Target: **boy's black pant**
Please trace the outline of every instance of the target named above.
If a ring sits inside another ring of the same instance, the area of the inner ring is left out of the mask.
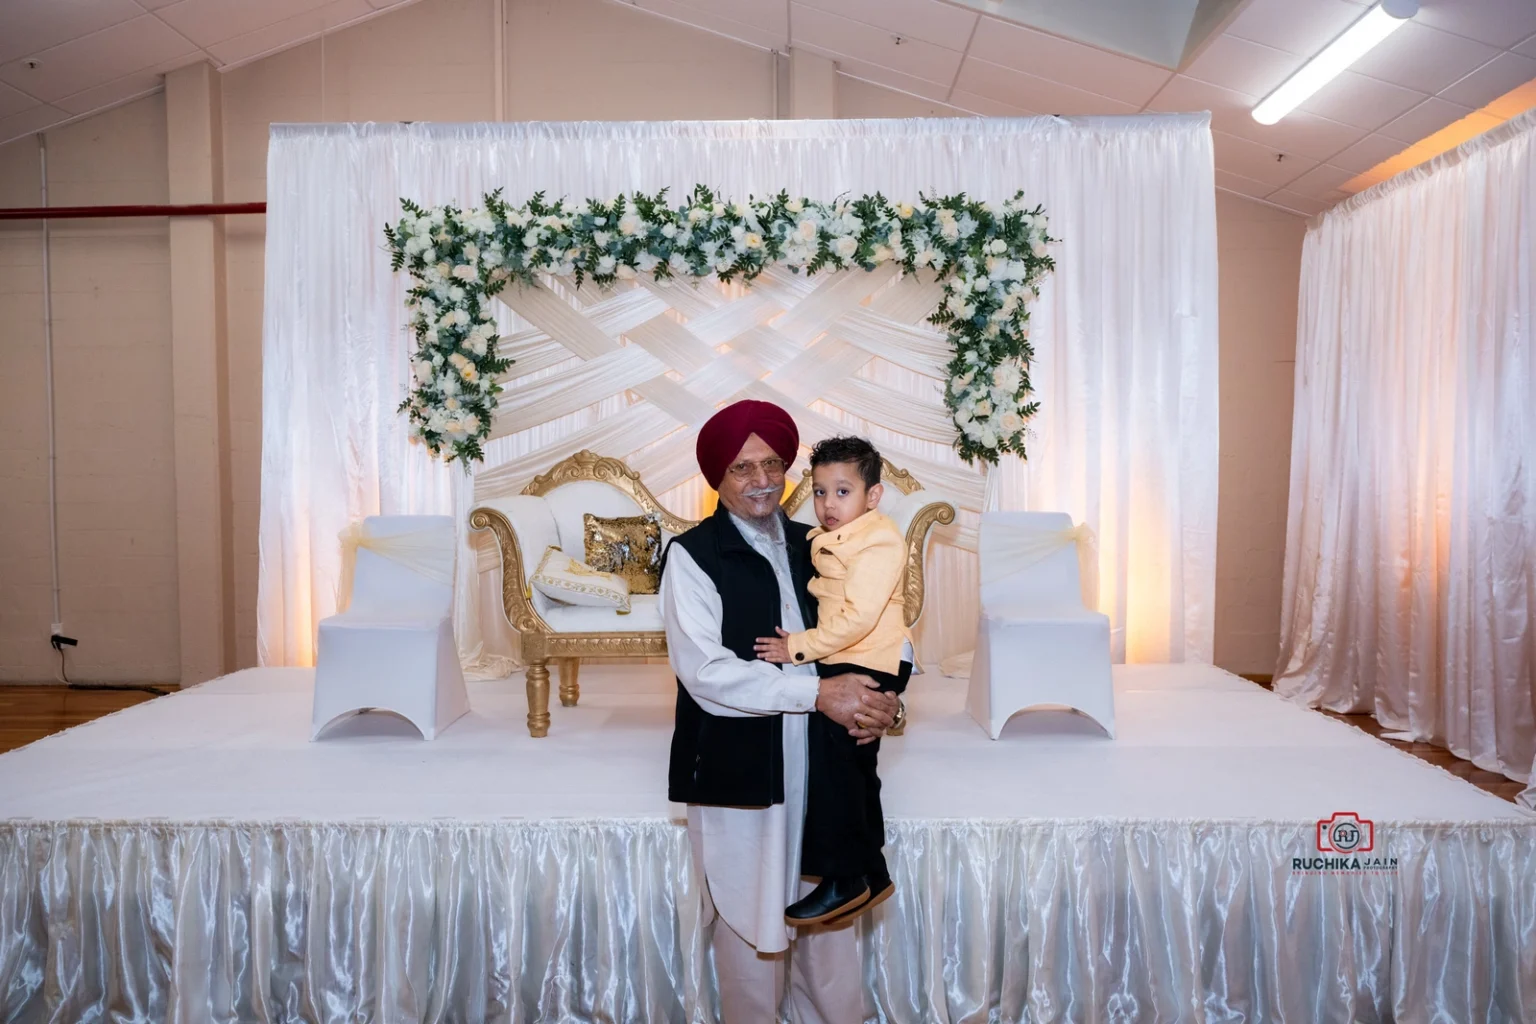
[[[806,815],[802,852],[802,874],[824,878],[866,876],[877,879],[888,877],[883,853],[884,827],[877,767],[879,740],[861,746],[844,728],[819,712],[812,712],[808,723],[809,771]],[[853,665],[821,665],[822,676],[836,675],[841,671],[867,674],[878,683],[883,692],[903,693],[911,672],[911,663],[903,662],[898,673],[884,673]]]

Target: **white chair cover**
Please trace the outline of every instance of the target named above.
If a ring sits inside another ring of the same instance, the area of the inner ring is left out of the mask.
[[[365,709],[388,709],[409,721],[429,740],[468,711],[468,700],[452,630],[453,580],[457,536],[452,518],[445,516],[378,516],[351,525],[340,535],[344,561],[339,604],[345,611],[320,621],[312,719],[312,739],[317,739],[335,721]]]
[[[1112,738],[1115,730],[1108,617],[1096,611],[1097,551],[1093,532],[1085,525],[1074,526],[1064,513],[994,512],[981,516],[979,550],[982,569],[981,616],[971,668],[967,707],[973,718],[996,740],[1011,715],[1037,705],[1061,705],[1079,710],[1097,722]]]

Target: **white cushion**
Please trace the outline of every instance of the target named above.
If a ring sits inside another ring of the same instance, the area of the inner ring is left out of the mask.
[[[663,631],[663,624],[659,595],[630,595],[631,612],[625,616],[614,609],[551,603],[539,611],[553,631],[559,633],[588,632],[640,632]]]
[[[543,497],[557,525],[560,549],[579,556],[584,550],[584,514],[588,513],[605,518],[639,516],[645,511],[627,494],[608,484],[596,481],[575,481],[558,487]]]
[[[630,612],[631,600],[627,581],[616,574],[592,570],[580,560],[554,547],[546,550],[530,581],[535,590],[555,602]]]

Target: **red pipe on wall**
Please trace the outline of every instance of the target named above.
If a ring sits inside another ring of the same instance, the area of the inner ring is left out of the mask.
[[[57,207],[0,208],[0,221],[19,220],[46,220],[140,217],[204,216],[234,214],[266,214],[266,202],[248,202],[244,203],[167,205],[138,205]]]

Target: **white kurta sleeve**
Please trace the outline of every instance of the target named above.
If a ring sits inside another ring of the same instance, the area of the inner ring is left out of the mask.
[[[670,664],[680,682],[705,712],[726,717],[745,717],[783,713],[805,713],[814,709],[819,687],[817,676],[786,672],[764,660],[742,660],[722,644],[722,600],[713,582],[683,548],[674,544],[668,551],[666,569],[661,582],[660,596]]]

